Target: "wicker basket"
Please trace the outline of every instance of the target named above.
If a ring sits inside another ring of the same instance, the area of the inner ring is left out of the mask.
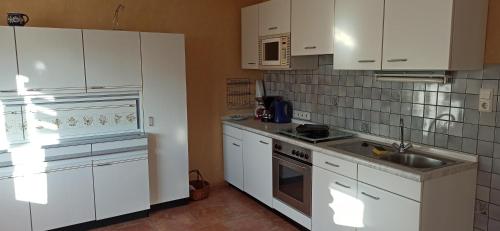
[[[191,200],[196,201],[205,199],[209,196],[210,186],[209,182],[205,181],[202,175],[199,170],[195,169],[190,171],[190,175],[192,174],[196,174],[196,180],[191,180],[189,181],[190,187],[190,196]]]

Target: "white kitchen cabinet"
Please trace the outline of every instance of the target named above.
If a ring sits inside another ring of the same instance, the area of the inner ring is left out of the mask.
[[[384,13],[384,0],[335,0],[335,28],[334,51],[334,69],[355,70],[380,70],[381,68]]]
[[[358,198],[364,204],[363,221],[363,228],[359,228],[358,230],[367,231],[399,231],[403,230],[408,231],[419,231],[420,217],[420,203],[380,189],[358,182]]]
[[[242,69],[258,69],[259,51],[258,52],[259,46],[259,5],[253,5],[241,9],[241,61]]]
[[[188,142],[186,76],[185,53],[185,39],[183,34],[148,33],[141,33],[142,49],[142,63],[144,83],[143,99],[142,103],[144,112],[144,128],[149,137],[150,178],[151,184],[151,204],[157,204],[182,199],[189,198],[189,184]]]
[[[16,78],[18,73],[15,40],[14,31],[13,27],[0,26],[0,50],[3,52],[0,52],[0,70],[2,70],[0,73],[0,82],[2,83],[0,86],[0,96],[14,93],[17,91]]]
[[[31,210],[33,230],[36,231],[48,230],[77,224],[95,220],[94,199],[92,172],[90,161],[83,166],[64,164],[57,166],[51,167],[51,165],[60,165],[56,162],[49,163],[49,168],[46,172],[36,174],[29,176],[31,192]],[[67,161],[60,161],[63,163]]]
[[[102,159],[94,161],[93,165],[96,219],[100,220],[150,209],[149,190],[148,163],[146,155],[143,156],[129,157],[118,157]]]
[[[141,63],[141,51],[140,36],[139,32],[121,31],[87,30],[83,30],[83,37],[85,52],[85,65],[87,86],[89,92],[104,91],[112,91],[132,89],[140,89],[142,84]]]
[[[224,176],[226,181],[239,189],[243,190],[243,162],[242,141],[232,137],[228,135],[224,135],[223,138],[224,167]]]
[[[317,167],[313,167],[312,206],[312,230],[318,231],[327,230],[349,231],[353,231],[362,224],[363,209],[363,205],[357,198],[357,184],[356,180],[342,176],[330,171]]]
[[[76,93],[81,93],[85,92],[84,56],[82,42],[82,30],[74,29],[45,28],[23,27],[15,27],[19,72],[19,78],[17,81],[19,94],[33,94],[57,92]]]
[[[291,56],[314,55],[333,54],[334,19],[335,0],[291,0],[291,49],[292,47]]]
[[[272,207],[273,198],[272,189],[272,140],[273,139],[249,132],[243,132],[243,142],[242,149],[243,149],[244,191],[255,198],[268,206]]]
[[[259,35],[262,36],[275,35],[279,34],[290,33],[291,29],[291,0],[271,0],[259,4]]]
[[[430,0],[415,1],[411,0],[385,0],[385,8],[382,69],[391,70],[445,70],[478,69],[482,68],[484,55],[485,32],[487,9],[487,0],[469,1],[447,0],[438,1]]]
[[[16,178],[0,179],[0,203],[1,207],[0,212],[0,230],[19,231],[31,231],[31,221],[29,203],[28,201],[20,200],[18,194],[22,193],[16,184],[18,181],[22,181],[21,177]]]

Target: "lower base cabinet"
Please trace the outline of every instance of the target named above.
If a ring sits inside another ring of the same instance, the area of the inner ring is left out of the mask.
[[[357,198],[357,181],[317,167],[313,167],[312,223],[312,229],[319,231],[325,230],[348,231],[355,231],[356,227],[360,227],[362,222],[362,205]]]
[[[92,178],[92,169],[89,162],[88,167],[72,168],[66,168],[50,170],[45,173],[36,174],[29,176],[32,183],[31,190],[32,197],[31,201],[31,215],[33,231],[40,231],[53,229],[77,224],[95,220],[94,201]]]
[[[420,203],[368,185],[360,182],[358,182],[358,197],[364,206],[363,220],[364,226],[357,230],[368,231],[419,231],[420,215]]]
[[[243,185],[243,155],[241,145],[242,145],[242,141],[227,135],[223,135],[224,168],[224,176],[226,181],[241,190],[244,190]]]
[[[95,161],[93,169],[94,175],[95,199],[95,203],[96,219],[99,220],[118,216],[140,211],[148,210],[150,208],[148,163],[147,156],[142,157],[130,158],[117,158]]]
[[[20,193],[16,186],[16,181],[22,181],[21,177],[17,178],[11,178],[0,180],[0,230],[17,231],[31,231],[30,213],[29,202],[18,199],[18,197],[16,194]]]
[[[243,132],[242,138],[243,160],[244,191],[256,199],[270,207],[273,207],[272,157],[272,140],[273,139],[249,132]]]

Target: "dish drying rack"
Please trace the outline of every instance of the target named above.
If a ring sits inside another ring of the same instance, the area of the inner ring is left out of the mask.
[[[253,95],[251,89],[252,81],[248,79],[228,79],[226,83],[227,90],[226,93],[226,104],[228,109],[245,109],[253,107],[253,99],[252,101]]]

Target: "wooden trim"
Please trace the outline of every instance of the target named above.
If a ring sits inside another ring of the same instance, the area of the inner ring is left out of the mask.
[[[489,9],[487,29],[486,45],[485,58],[485,64],[500,64],[500,0],[489,0]]]

